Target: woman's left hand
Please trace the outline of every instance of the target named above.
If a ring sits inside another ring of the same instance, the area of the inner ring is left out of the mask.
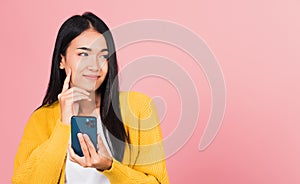
[[[90,167],[95,168],[101,171],[107,170],[111,168],[112,162],[112,158],[108,152],[99,134],[98,137],[98,145],[99,149],[98,150],[98,154],[93,144],[89,138],[88,135],[79,133],[77,135],[79,140],[84,157],[81,157],[76,154],[72,148],[70,144],[69,146],[69,150],[70,160],[84,167]]]

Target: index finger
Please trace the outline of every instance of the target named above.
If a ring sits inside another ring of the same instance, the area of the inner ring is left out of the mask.
[[[66,77],[64,81],[62,92],[66,91],[69,87],[70,80],[71,76],[71,69],[70,67]]]
[[[94,145],[87,134],[83,134],[84,141],[86,142],[87,146],[88,149],[90,154],[91,154],[92,157],[97,158],[98,154],[97,156],[96,147],[95,149]]]

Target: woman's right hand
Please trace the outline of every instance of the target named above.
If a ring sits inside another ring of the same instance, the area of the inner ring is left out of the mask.
[[[82,89],[77,87],[73,87],[69,88],[69,86],[71,78],[71,69],[69,69],[69,70],[66,77],[64,82],[62,91],[58,96],[61,112],[61,121],[66,124],[70,124],[71,117],[78,114],[79,106],[79,104],[77,102],[81,100],[91,100],[89,96],[91,94],[90,93]]]

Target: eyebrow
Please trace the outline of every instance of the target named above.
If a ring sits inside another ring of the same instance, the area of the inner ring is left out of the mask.
[[[92,49],[91,48],[83,47],[78,47],[80,48],[76,48],[78,49],[90,51],[92,51]],[[108,49],[106,48],[103,49],[99,51],[101,52],[105,52],[106,50],[108,53]]]

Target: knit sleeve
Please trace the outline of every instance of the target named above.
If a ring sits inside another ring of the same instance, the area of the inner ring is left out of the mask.
[[[155,106],[153,102],[149,97],[142,95],[137,95],[141,98],[133,98],[129,101],[134,101],[135,105],[131,105],[132,112],[135,112],[137,120],[137,124],[133,119],[129,125],[129,134],[131,142],[130,149],[132,159],[129,160],[132,162],[127,162],[125,157],[122,163],[115,160],[113,162],[111,169],[103,172],[104,175],[110,180],[111,184],[135,183],[142,184],[168,184],[169,182],[166,166],[164,150],[163,146],[161,128],[160,129],[158,114]]]
[[[14,166],[14,174],[12,179],[12,183],[46,183],[57,183],[63,166],[70,134],[70,126],[63,124],[60,120],[56,120],[50,115],[51,118],[49,118],[49,112],[47,113],[43,108],[39,109],[32,114],[26,126],[20,143],[18,149],[15,159]]]

